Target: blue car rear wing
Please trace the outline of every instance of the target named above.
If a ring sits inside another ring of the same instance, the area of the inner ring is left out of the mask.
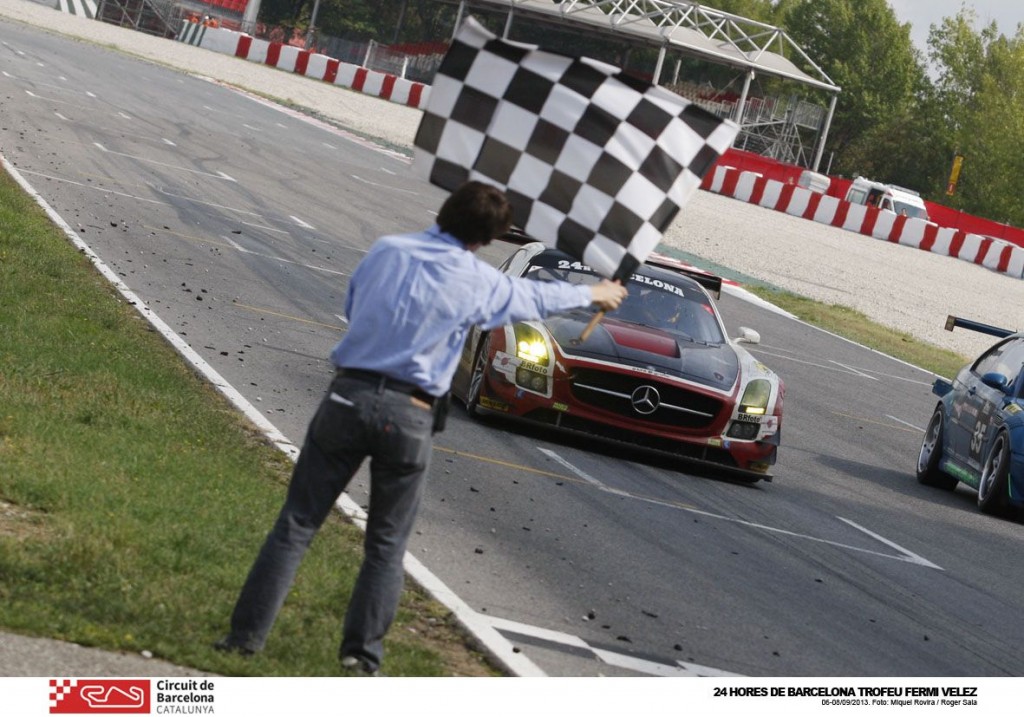
[[[1002,338],[1009,336],[1016,333],[1014,330],[1006,329],[950,315],[946,319],[945,330],[950,331],[958,327]]]

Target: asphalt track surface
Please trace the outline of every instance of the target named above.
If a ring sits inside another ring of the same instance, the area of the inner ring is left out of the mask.
[[[749,325],[763,336],[753,353],[783,375],[787,388],[782,450],[773,482],[747,486],[687,466],[469,419],[456,407],[447,431],[438,438],[428,492],[410,552],[549,675],[646,674],[738,674],[754,676],[1003,676],[1023,673],[1019,523],[981,516],[971,490],[942,493],[916,484],[913,468],[923,428],[934,404],[927,373],[728,294],[719,303],[731,334]],[[4,156],[136,294],[293,442],[298,443],[330,376],[327,353],[345,329],[342,310],[346,279],[374,237],[429,225],[444,193],[409,176],[409,158],[214,83],[15,24],[0,23],[0,143]],[[756,224],[761,209],[735,203]],[[352,496],[361,503],[366,484],[357,480]]]

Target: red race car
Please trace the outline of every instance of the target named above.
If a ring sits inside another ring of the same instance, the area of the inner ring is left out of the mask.
[[[586,340],[580,339],[595,310],[585,308],[539,321],[521,322],[484,333],[475,329],[467,342],[451,387],[454,396],[464,402],[470,415],[493,414],[553,427],[557,430],[588,435],[698,462],[724,467],[731,476],[750,481],[771,480],[770,467],[776,462],[782,419],[784,385],[780,378],[740,345],[760,341],[756,332],[742,327],[739,338],[730,340],[710,294],[720,295],[721,278],[686,268],[668,258],[655,256],[639,267],[627,284],[629,295],[619,309],[604,316]],[[536,242],[523,245],[501,265],[506,274],[538,280],[560,280],[576,283],[595,283],[601,278],[582,262]]]

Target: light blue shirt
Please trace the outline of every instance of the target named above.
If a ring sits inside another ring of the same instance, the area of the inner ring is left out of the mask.
[[[439,396],[448,391],[469,329],[476,324],[487,330],[518,321],[542,318],[555,313],[588,306],[592,300],[589,286],[508,277],[478,258],[459,241],[436,226],[415,234],[383,236],[375,243],[357,267],[348,286],[346,310],[350,328],[329,355],[335,366],[373,371],[416,385],[431,395]]]

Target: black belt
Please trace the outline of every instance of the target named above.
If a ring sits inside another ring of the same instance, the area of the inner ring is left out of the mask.
[[[424,391],[414,384],[398,380],[376,372],[360,369],[343,368],[338,367],[335,375],[358,380],[373,384],[380,390],[391,390],[403,393],[425,402],[433,406],[436,397]]]

